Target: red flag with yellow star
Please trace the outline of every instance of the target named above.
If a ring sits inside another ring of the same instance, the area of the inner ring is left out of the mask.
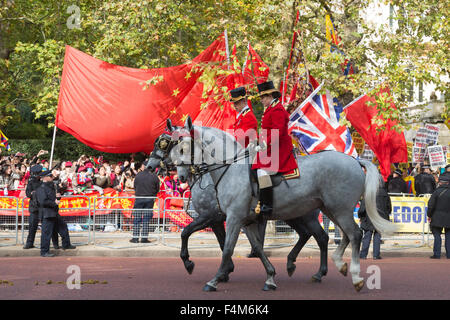
[[[230,72],[216,77],[215,86],[209,93],[208,97],[201,107],[201,111],[195,120],[193,124],[204,126],[217,128],[223,130],[232,129],[237,115],[232,103],[229,100],[229,91],[236,88],[244,85],[244,79],[239,64],[236,53],[236,45],[234,45],[231,56],[231,61],[230,65],[226,64],[221,64],[220,69],[231,71]]]
[[[244,66],[244,79],[245,83],[251,86],[255,86],[261,83],[266,82],[270,71],[268,66],[264,62],[253,48],[248,43],[248,51],[247,58],[246,62]]]
[[[195,120],[201,111],[201,106],[208,97],[204,83],[201,79],[202,74],[208,71],[209,65],[219,64],[226,59],[224,35],[220,35],[210,46],[191,61],[182,65],[167,68],[145,69],[129,68],[108,63],[95,58],[69,46],[66,49],[56,119],[56,126],[72,135],[85,144],[99,151],[114,153],[151,152],[154,141],[164,131],[166,119],[170,118],[174,125],[182,125],[189,114]],[[223,113],[222,118],[229,115]],[[214,120],[220,122],[219,118]]]

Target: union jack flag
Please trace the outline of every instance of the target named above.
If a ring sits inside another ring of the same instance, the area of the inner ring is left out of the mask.
[[[324,150],[333,150],[342,152],[356,158],[358,156],[352,140],[350,132],[348,128],[339,124],[339,114],[342,108],[336,99],[332,98],[329,93],[322,95],[318,94],[322,86],[321,84],[290,116],[289,131],[301,144],[308,153],[315,153]]]

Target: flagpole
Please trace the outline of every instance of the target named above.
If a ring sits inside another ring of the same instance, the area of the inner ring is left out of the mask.
[[[284,89],[283,87],[285,97],[287,101],[286,93],[287,95],[287,87],[288,77],[288,73],[286,73],[286,75],[284,79],[284,87],[283,85]]]
[[[248,55],[247,53],[245,60],[245,61],[242,68],[241,73],[244,74],[244,71],[246,67],[248,59]],[[249,53],[249,49],[250,43],[248,43],[247,48],[247,49]]]
[[[54,127],[52,143],[51,153],[50,157],[50,161],[49,168],[52,168],[52,164],[54,151],[55,140],[56,136],[56,131],[57,127],[56,126],[56,122],[54,126]]]
[[[230,56],[229,49],[228,38],[227,29],[225,29],[224,33],[225,37],[225,41],[226,51],[227,60],[228,70],[230,67]]]

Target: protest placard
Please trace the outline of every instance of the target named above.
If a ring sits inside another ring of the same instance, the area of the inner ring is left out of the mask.
[[[446,159],[444,155],[443,149],[441,145],[435,145],[433,146],[429,146],[428,149],[428,154],[430,162],[430,165],[432,168],[445,167],[446,163]]]
[[[363,139],[359,134],[359,133],[355,131],[355,132],[352,133],[352,137],[353,143],[358,154],[361,155],[364,151],[364,147],[365,143]]]
[[[408,162],[412,162],[412,158],[413,148],[413,142],[408,141],[407,143],[406,141],[407,146],[408,158]]]
[[[412,162],[415,164],[420,163],[420,164],[424,163],[425,156],[427,145],[424,143],[416,142],[413,147],[412,154]]]
[[[415,141],[417,143],[422,143],[427,144],[428,132],[427,128],[423,127],[422,127],[418,129],[416,134]]]
[[[432,125],[430,124],[426,124],[425,127],[427,131],[427,136],[426,141],[428,145],[433,145],[437,144],[439,135],[439,126]]]
[[[364,145],[364,150],[361,156],[360,157],[367,160],[372,161],[374,157],[374,153],[373,152],[367,144]]]

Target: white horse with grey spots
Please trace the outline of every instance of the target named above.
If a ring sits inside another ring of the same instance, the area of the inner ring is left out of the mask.
[[[360,263],[359,253],[362,234],[354,219],[353,212],[358,201],[364,196],[368,215],[376,230],[382,234],[389,234],[398,230],[394,224],[384,219],[378,214],[376,206],[376,195],[381,178],[376,167],[371,162],[364,160],[357,160],[343,153],[332,151],[327,151],[298,158],[300,178],[285,181],[274,188],[273,214],[267,219],[280,220],[287,220],[307,214],[318,208],[343,231],[343,239],[331,258],[342,274],[347,275],[347,265],[342,258],[347,245],[351,242],[352,250],[350,272],[355,290],[360,291],[364,285],[364,280],[360,275]],[[255,201],[249,176],[250,166],[235,161],[244,151],[231,135],[219,129],[205,127],[193,126],[189,117],[184,126],[172,133],[172,138],[177,140],[177,147],[172,149],[170,157],[177,166],[179,180],[186,181],[195,165],[207,166],[217,192],[217,198],[220,208],[226,215],[226,236],[221,265],[215,277],[204,286],[203,291],[215,291],[220,280],[226,272],[242,227],[255,218],[255,214],[250,210]],[[258,241],[256,224],[250,224],[247,228],[247,235],[252,244],[258,252],[267,274],[264,290],[275,290],[277,286],[274,281],[275,269],[265,255]],[[233,150],[233,157],[229,157],[229,149]]]

